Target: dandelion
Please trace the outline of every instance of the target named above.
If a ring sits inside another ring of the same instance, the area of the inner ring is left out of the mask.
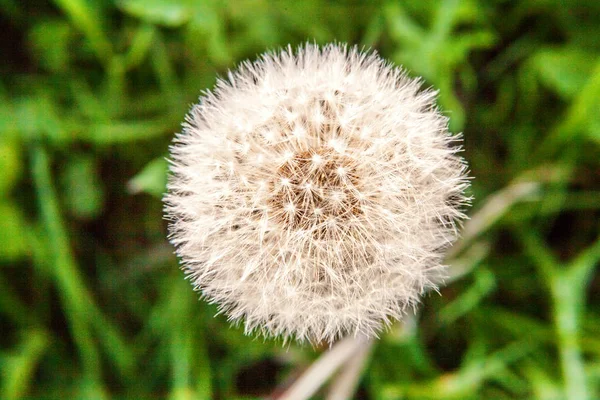
[[[443,252],[457,238],[457,224],[465,217],[461,210],[468,201],[463,192],[468,185],[465,162],[457,154],[459,137],[448,132],[447,120],[435,106],[436,91],[421,89],[421,82],[381,59],[377,54],[335,44],[323,47],[307,44],[294,52],[290,49],[265,55],[255,63],[246,62],[206,93],[188,114],[182,133],[178,134],[171,149],[171,174],[165,199],[171,241],[175,245],[188,278],[207,300],[218,305],[231,321],[242,322],[246,331],[316,343],[332,342],[346,335],[373,336],[415,307],[426,290],[436,288],[444,275]]]

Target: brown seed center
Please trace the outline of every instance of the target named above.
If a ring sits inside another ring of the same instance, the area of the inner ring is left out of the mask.
[[[336,224],[362,213],[359,197],[359,181],[356,175],[355,163],[352,158],[329,149],[306,150],[295,154],[286,161],[277,171],[277,179],[272,183],[273,195],[269,202],[271,213],[276,221],[290,229],[301,230],[312,230],[315,237],[324,237],[329,226]]]

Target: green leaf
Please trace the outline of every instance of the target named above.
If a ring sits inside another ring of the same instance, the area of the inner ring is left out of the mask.
[[[600,113],[595,113],[590,120],[589,127],[589,137],[597,143],[600,144]]]
[[[439,313],[441,321],[446,324],[453,323],[459,318],[475,309],[483,300],[493,292],[496,287],[496,283],[494,275],[487,269],[480,268],[474,273],[475,281],[472,286],[467,289],[456,299],[441,309]]]
[[[41,93],[37,96],[26,97],[17,100],[14,104],[15,111],[13,116],[13,120],[16,126],[17,131],[27,140],[37,140],[44,137],[47,137],[54,141],[59,142],[66,139],[67,135],[61,123],[56,105],[52,100],[48,94]],[[40,93],[45,89],[40,88]]]
[[[185,46],[194,54],[199,54],[206,52],[209,59],[216,64],[225,66],[229,65],[234,61],[231,52],[231,43],[228,39],[225,29],[224,22],[218,13],[217,7],[212,7],[208,4],[203,4],[203,7],[197,7],[193,17],[186,28],[185,39]],[[204,60],[191,57],[191,63],[204,62]]]
[[[6,195],[13,188],[15,184],[20,178],[22,170],[21,154],[16,141],[6,140],[0,140],[0,171],[3,171],[0,174],[0,196]]]
[[[566,99],[574,97],[585,85],[595,66],[597,55],[577,49],[566,47],[553,49],[544,49],[537,52],[533,57],[533,64],[537,70],[538,76],[544,85]]]
[[[3,374],[2,387],[3,398],[8,400],[24,398],[30,385],[35,379],[34,374],[39,360],[48,346],[49,342],[47,333],[39,331],[30,331],[25,334],[17,349],[16,354],[11,354],[3,363],[2,376]]]
[[[77,156],[69,160],[64,169],[61,178],[63,188],[64,198],[70,213],[81,219],[92,219],[98,216],[102,210],[104,200],[103,192],[94,159],[91,157]]]
[[[130,69],[139,66],[150,51],[156,32],[156,28],[152,25],[144,24],[139,27],[132,39],[128,50],[124,58],[127,68]]]
[[[84,33],[90,45],[94,50],[100,62],[104,62],[110,60],[113,50],[104,28],[105,15],[104,11],[104,7],[107,2],[95,2],[83,0],[53,0],[71,20],[76,27]]]
[[[471,24],[467,25],[468,29],[456,30],[460,23],[473,22],[482,19],[478,13],[472,11],[462,3],[455,1],[436,2],[436,8],[429,27],[425,28],[399,3],[389,3],[384,9],[384,15],[391,39],[396,43],[396,49],[393,59],[412,74],[419,75],[439,90],[439,103],[450,115],[450,129],[459,131],[463,129],[466,118],[465,108],[455,92],[457,76],[461,76],[464,89],[474,89],[476,85],[476,77],[469,63],[470,54],[476,50],[492,47],[497,37],[488,27]]]
[[[183,25],[188,22],[192,14],[193,2],[184,0],[120,0],[117,4],[123,11],[131,15],[139,18],[147,22],[170,27],[178,27]]]
[[[33,56],[37,59],[41,66],[51,71],[63,71],[67,68],[71,54],[70,41],[72,34],[72,30],[69,24],[62,20],[57,21],[50,21],[44,22],[34,25],[29,34],[29,38],[31,49]]]
[[[131,193],[147,193],[160,199],[166,191],[168,163],[163,157],[155,159],[146,165],[142,171],[140,172],[128,182],[128,188]]]
[[[0,260],[13,261],[25,255],[28,251],[27,234],[27,227],[25,219],[20,210],[14,203],[5,201],[0,203]]]

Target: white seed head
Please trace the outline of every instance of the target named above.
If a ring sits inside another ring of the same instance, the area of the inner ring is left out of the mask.
[[[435,288],[443,276],[442,253],[457,237],[457,225],[464,216],[461,209],[469,202],[463,193],[468,184],[465,162],[457,155],[459,138],[448,133],[447,120],[435,107],[435,92],[420,89],[421,84],[373,53],[338,45],[318,46],[307,44],[294,52],[290,49],[265,56],[253,63],[245,62],[194,105],[171,149],[171,174],[165,199],[171,237],[188,278],[206,299],[217,304],[230,320],[243,323],[247,333],[257,331],[265,335],[315,342],[331,342],[347,334],[373,336],[415,306],[426,289]]]

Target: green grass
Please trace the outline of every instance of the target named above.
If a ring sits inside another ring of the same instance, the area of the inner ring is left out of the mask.
[[[266,396],[311,363],[321,351],[249,337],[201,300],[184,278],[167,238],[160,198],[165,189],[168,146],[189,108],[203,91],[240,61],[290,43],[341,41],[373,48],[440,90],[439,103],[451,119],[451,130],[464,133],[464,156],[470,162],[474,205],[462,239],[449,255],[452,278],[440,294],[427,295],[413,325],[396,326],[378,341],[361,379],[357,398],[375,400],[408,399],[600,399],[600,207],[600,3],[594,0],[456,1],[201,0],[57,0],[48,3],[1,0],[0,5],[1,42],[0,117],[0,399],[251,399]]]

